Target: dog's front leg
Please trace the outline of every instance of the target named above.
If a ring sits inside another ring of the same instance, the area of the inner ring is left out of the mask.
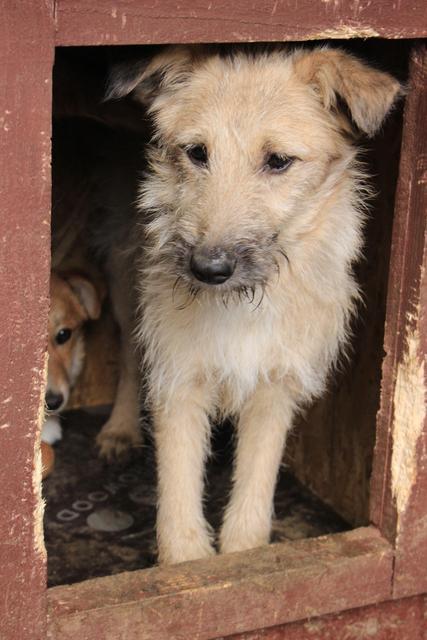
[[[282,458],[287,433],[291,426],[294,407],[294,402],[281,384],[261,384],[242,411],[238,425],[238,439],[233,479],[233,487],[229,504],[226,510],[220,537],[221,552],[239,551],[267,544],[269,540],[273,507],[274,491],[278,472]]]
[[[211,556],[214,552],[208,525],[203,514],[204,465],[209,446],[210,428],[208,414],[208,396],[206,389],[191,385],[174,393],[167,405],[155,410],[153,415],[157,451],[158,489],[157,535],[159,552],[159,561],[163,563],[174,563]]]
[[[103,426],[97,437],[97,442],[100,456],[109,461],[122,458],[133,448],[141,446],[142,440],[140,425],[139,410],[138,369],[136,359],[135,348],[129,335],[122,335],[121,343],[119,377],[116,397],[111,414],[108,420]]]

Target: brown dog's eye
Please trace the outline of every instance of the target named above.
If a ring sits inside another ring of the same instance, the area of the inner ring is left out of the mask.
[[[288,156],[275,153],[272,153],[267,156],[265,164],[265,168],[270,171],[274,173],[279,173],[283,172],[289,168],[294,161],[295,158],[289,157]]]
[[[207,150],[204,144],[197,144],[191,145],[186,147],[185,150],[190,161],[197,166],[206,167],[208,159],[207,154]]]
[[[63,328],[56,334],[55,338],[56,344],[61,345],[65,343],[70,339],[72,334],[72,330],[68,328]]]

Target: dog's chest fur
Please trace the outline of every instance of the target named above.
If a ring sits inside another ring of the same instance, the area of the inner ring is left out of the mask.
[[[260,306],[236,300],[224,305],[221,299],[205,293],[184,309],[177,307],[172,301],[170,285],[159,287],[159,282],[147,280],[143,299],[143,318],[139,328],[150,372],[150,379],[155,395],[165,396],[173,393],[177,388],[190,384],[197,378],[207,381],[215,398],[216,409],[225,414],[237,414],[260,382],[278,381],[295,388],[305,400],[322,393],[328,368],[338,349],[344,323],[345,310],[339,303],[323,305],[309,295],[295,297],[293,290],[296,284],[280,282],[268,289]]]

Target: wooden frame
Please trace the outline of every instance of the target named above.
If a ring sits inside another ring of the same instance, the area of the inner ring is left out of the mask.
[[[178,566],[124,574],[45,591],[45,558],[42,537],[38,444],[45,366],[45,330],[50,259],[49,230],[51,75],[55,45],[138,44],[153,42],[300,40],[313,38],[382,36],[390,38],[424,38],[427,34],[426,4],[421,0],[399,5],[384,0],[364,5],[347,1],[315,5],[310,0],[221,3],[166,2],[162,3],[98,0],[25,1],[16,3],[2,2],[1,44],[5,59],[0,72],[2,91],[2,233],[0,239],[1,362],[0,377],[0,445],[4,462],[0,469],[1,486],[0,535],[1,565],[0,634],[1,638],[85,638],[110,639],[213,638],[316,617],[427,592],[427,426],[425,410],[425,356],[427,343],[426,178],[427,137],[423,129],[427,111],[425,46],[417,43],[412,55],[393,236],[387,314],[381,402],[378,423],[371,505],[372,527],[318,539],[285,544]],[[407,605],[421,611],[426,601],[418,596]],[[304,637],[293,623],[291,638]],[[277,628],[268,637],[283,637]]]
[[[123,1],[114,4],[109,0],[58,0],[55,5],[56,45],[140,44],[182,42],[289,41],[354,37],[421,38],[426,36],[426,13],[424,0],[412,0],[396,6],[389,0],[378,0],[374,3],[358,3],[347,0],[314,3],[310,0],[299,0],[295,3],[288,0],[260,0],[253,2],[241,0],[231,3],[225,0],[193,3],[186,1],[164,0],[160,3]]]
[[[243,553],[228,554],[204,561],[186,563],[172,567],[161,567],[83,582],[78,585],[51,588],[48,598],[52,637],[66,640],[77,637],[105,639],[119,637],[110,632],[112,626],[120,627],[126,619],[126,630],[124,636],[127,640],[142,639],[196,638],[203,640],[361,606],[390,598],[392,549],[374,529],[359,529],[352,532],[286,544],[277,544]]]
[[[427,58],[425,45],[414,48],[410,70],[410,92],[406,104],[399,176],[395,212],[384,346],[386,354],[383,365],[381,406],[377,422],[377,439],[374,471],[372,479],[371,520],[395,546],[396,559],[394,579],[394,595],[399,597],[427,591],[427,572],[421,569],[427,566],[427,524],[426,520],[427,488],[427,423],[425,399],[426,381],[427,325],[426,321],[427,283],[426,277],[427,257],[426,228],[427,200],[426,179],[427,137],[422,125],[427,116]]]

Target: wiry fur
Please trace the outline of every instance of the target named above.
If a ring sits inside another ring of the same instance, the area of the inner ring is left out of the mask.
[[[202,512],[204,462],[209,450],[210,419],[219,416],[233,416],[237,422],[238,440],[232,493],[220,535],[220,550],[226,552],[248,548],[268,542],[275,482],[287,434],[297,409],[323,392],[331,368],[348,339],[349,325],[359,294],[351,269],[361,253],[365,178],[350,137],[351,126],[336,109],[336,95],[346,101],[356,126],[370,136],[377,130],[399,91],[399,84],[388,75],[371,69],[342,51],[318,49],[310,52],[217,55],[202,49],[178,48],[167,50],[151,62],[123,75],[123,68],[111,80],[110,95],[117,97],[131,91],[148,104],[156,132],[149,153],[149,171],[141,186],[139,206],[144,218],[141,241],[144,247],[138,275],[140,312],[136,337],[143,349],[148,401],[153,414],[158,460],[159,488],[158,537],[160,561],[177,562],[213,554],[212,537]],[[195,279],[189,267],[193,251],[203,245],[231,250],[237,261],[235,273],[222,285],[208,285]],[[265,157],[270,151],[296,158],[287,171],[277,175],[265,170]],[[202,142],[208,150],[209,163],[206,168],[192,165],[184,149]]]

